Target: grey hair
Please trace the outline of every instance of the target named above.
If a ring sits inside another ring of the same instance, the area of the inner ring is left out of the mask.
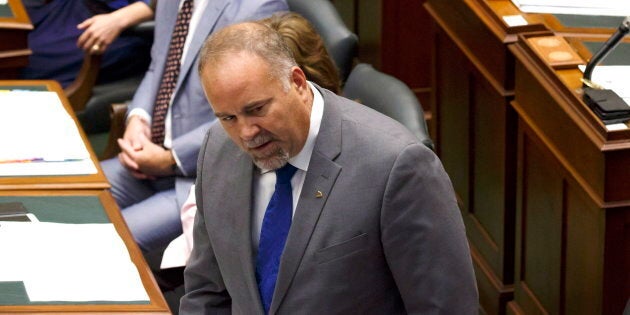
[[[271,76],[279,80],[282,84],[285,91],[288,91],[290,87],[290,72],[292,67],[298,66],[293,56],[292,50],[286,44],[279,33],[268,26],[264,24],[256,22],[246,22],[228,26],[211,35],[205,42],[201,50],[198,69],[199,74],[202,75],[204,69],[211,64],[219,65],[222,58],[241,52],[246,52],[251,53],[262,59],[268,64]]]

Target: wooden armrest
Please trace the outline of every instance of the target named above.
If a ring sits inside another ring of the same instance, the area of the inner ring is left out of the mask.
[[[78,75],[74,81],[68,86],[64,90],[66,96],[69,100],[74,111],[77,112],[84,110],[88,101],[92,95],[92,89],[96,82],[100,68],[102,55],[100,54],[91,54],[87,51],[84,55],[84,60]]]
[[[107,145],[101,158],[103,160],[115,157],[120,151],[117,141],[118,138],[122,138],[124,134],[125,128],[125,118],[127,110],[127,103],[115,103],[110,105],[110,115],[111,121],[110,130],[108,138]]]

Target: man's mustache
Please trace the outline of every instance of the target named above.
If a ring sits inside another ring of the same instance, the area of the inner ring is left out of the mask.
[[[259,146],[274,139],[274,137],[270,134],[266,132],[265,132],[258,135],[253,139],[252,140],[244,141],[243,142],[247,149],[248,148],[254,148]]]

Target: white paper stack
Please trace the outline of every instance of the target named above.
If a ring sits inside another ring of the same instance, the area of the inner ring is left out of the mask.
[[[112,224],[68,224],[37,222],[1,222],[0,230],[0,281],[22,281],[29,297],[30,301],[148,301],[149,299],[142,283],[137,269],[131,260],[125,245]]]
[[[0,149],[0,176],[76,175],[87,174],[95,174],[97,171],[81,138],[76,125],[63,106],[60,100],[55,92],[35,91],[19,91],[15,92],[0,92]]]
[[[511,0],[521,11],[529,13],[573,14],[582,15],[605,16],[630,16],[630,2],[627,0]]]

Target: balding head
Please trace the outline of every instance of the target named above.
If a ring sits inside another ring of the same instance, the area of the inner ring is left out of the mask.
[[[297,64],[293,57],[291,49],[287,45],[278,32],[261,23],[255,22],[245,22],[226,27],[213,34],[206,40],[200,53],[199,74],[201,75],[206,67],[220,67],[227,57],[232,57],[244,52],[255,55],[260,58],[268,64],[270,71],[270,75],[280,80],[285,88],[288,88],[290,72],[292,67],[297,66]]]

